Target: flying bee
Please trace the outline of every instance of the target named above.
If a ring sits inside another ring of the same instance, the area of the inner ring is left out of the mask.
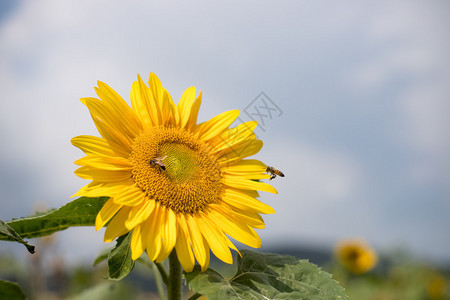
[[[270,173],[271,177],[270,175],[270,180],[274,179],[277,175],[281,177],[282,177],[286,176],[279,170],[274,168],[275,167],[267,166],[266,172],[269,173]]]
[[[167,155],[166,155],[162,157],[153,158],[155,159],[150,160],[150,165],[153,166],[157,165],[163,170],[167,169],[166,168],[163,162],[164,159],[167,158]]]

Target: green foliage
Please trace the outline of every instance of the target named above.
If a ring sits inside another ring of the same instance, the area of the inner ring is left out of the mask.
[[[92,287],[75,296],[69,297],[68,300],[83,300],[87,299],[92,300],[102,300],[106,299],[110,300],[133,299],[137,298],[137,296],[133,294],[133,292],[129,287],[125,286],[115,283],[108,282],[106,283],[100,284]]]
[[[134,267],[134,262],[131,257],[131,250],[130,246],[131,238],[131,231],[127,234],[122,236],[117,239],[117,243],[115,247],[108,255],[108,269],[109,279],[116,280],[120,280],[125,277],[131,272]]]
[[[408,260],[397,256],[389,257],[389,261],[382,261],[382,267],[365,274],[359,275],[353,274],[336,263],[332,269],[334,275],[345,288],[350,299],[367,300],[379,299],[388,300],[406,299],[410,300],[437,299],[450,299],[450,273],[448,269],[439,270],[416,259]]]
[[[131,232],[120,237],[116,241],[116,246],[113,248],[107,249],[103,251],[98,255],[93,264],[95,266],[104,261],[107,260],[108,268],[108,279],[115,280],[120,280],[127,276],[134,268],[135,262],[131,258],[131,250],[130,246],[131,238]]]
[[[35,247],[31,245],[30,245],[11,227],[7,224],[1,220],[0,221],[0,237],[3,236],[11,239],[12,240],[22,244],[26,247],[28,251],[32,254],[35,252]]]
[[[24,238],[32,238],[46,236],[58,231],[64,230],[70,227],[77,226],[93,226],[95,222],[95,217],[103,205],[108,199],[107,197],[89,198],[85,197],[81,197],[65,205],[59,209],[44,214],[40,213],[40,214],[24,218],[13,220],[5,223],[9,226],[17,233]],[[14,241],[15,239],[8,235],[0,234],[0,240],[5,240]]]
[[[274,254],[260,253],[247,250],[241,250],[242,258],[238,258],[238,270],[231,280],[226,280],[218,273],[213,270],[209,269],[205,272],[201,272],[198,265],[193,272],[184,274],[190,288],[197,293],[205,295],[210,299],[345,299],[348,297],[343,293],[343,289],[335,280],[331,279],[331,275],[321,270],[320,268],[306,260],[299,260],[291,256],[285,256]]]
[[[24,300],[27,298],[26,297],[20,286],[13,282],[0,280],[0,299],[17,300]]]

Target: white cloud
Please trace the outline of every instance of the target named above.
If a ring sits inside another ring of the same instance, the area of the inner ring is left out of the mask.
[[[402,125],[398,134],[399,141],[415,152],[415,162],[409,170],[408,178],[419,184],[429,184],[433,182],[441,182],[445,187],[450,177],[450,164],[448,158],[448,154],[450,151],[450,137],[448,133],[448,128],[450,128],[450,120],[447,115],[450,110],[450,92],[445,82],[432,82],[418,86],[402,95],[401,107],[404,113],[402,116]]]
[[[450,110],[449,100],[450,60],[448,56],[450,49],[450,41],[444,37],[450,22],[443,11],[449,6],[444,2],[432,2],[412,1],[407,4],[400,2],[391,3],[388,10],[384,5],[379,5],[374,13],[362,23],[362,30],[365,34],[367,52],[361,57],[361,61],[352,65],[343,78],[343,82],[350,90],[379,97],[388,97],[399,120],[392,123],[400,125],[396,128],[392,128],[392,138],[416,158],[405,174],[405,179],[428,184],[432,182],[444,182],[450,178],[450,165],[446,163],[450,145],[450,139],[447,132],[450,124],[447,114]],[[395,91],[386,95],[386,89],[391,89]],[[367,96],[362,98],[374,100]]]
[[[277,214],[263,217],[269,225],[261,234],[270,241],[284,239],[294,242],[298,238],[308,238],[317,242],[322,242],[334,236],[342,234],[342,230],[348,229],[353,220],[343,218],[350,206],[357,210],[361,202],[357,196],[360,191],[359,187],[365,184],[364,174],[360,163],[339,150],[321,147],[304,142],[283,140],[278,137],[270,137],[265,140],[272,143],[266,143],[260,155],[266,164],[275,166],[284,172],[287,177],[281,178],[277,177],[271,183],[280,191],[278,195],[262,194],[263,201],[273,206]],[[367,211],[363,209],[358,212],[353,210],[351,215],[355,216],[359,214],[366,215]],[[266,161],[268,157],[271,161]]]
[[[407,125],[404,127],[409,129],[407,137],[410,141],[411,145],[416,147],[420,151],[429,152],[430,155],[440,155],[447,154],[450,146],[450,137],[448,133],[448,128],[450,128],[450,119],[447,117],[450,110],[450,93],[446,85],[447,81],[443,82],[431,82],[427,84],[415,87],[414,89],[403,95],[402,104],[405,114]]]
[[[312,145],[298,140],[293,142],[281,141],[277,138],[276,144],[272,145],[265,145],[264,153],[273,153],[271,150],[279,149],[281,157],[276,160],[287,169],[285,173],[291,175],[285,179],[289,180],[292,184],[283,187],[283,193],[291,195],[298,194],[313,206],[318,205],[325,205],[331,202],[345,202],[352,197],[353,193],[358,190],[358,186],[363,178],[360,167],[356,161],[335,149],[326,149],[322,147]]]
[[[445,29],[450,25],[448,20],[442,13],[442,9],[437,3],[414,1],[406,3],[402,2],[390,3],[387,10],[385,4],[380,3],[373,14],[369,15],[360,25],[365,38],[367,53],[363,53],[362,62],[346,72],[352,88],[374,91],[399,79],[416,80],[447,70],[449,66],[448,51],[450,44],[447,39],[442,39],[446,34]]]

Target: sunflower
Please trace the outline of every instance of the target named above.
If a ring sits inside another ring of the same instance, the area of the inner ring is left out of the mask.
[[[335,254],[339,262],[350,271],[356,274],[362,274],[367,272],[374,268],[376,264],[378,259],[376,253],[371,246],[364,241],[359,239],[346,239],[337,244],[335,250]]]
[[[238,251],[229,237],[251,247],[260,247],[262,243],[255,229],[262,229],[265,225],[260,215],[274,213],[272,208],[256,199],[259,191],[278,193],[272,186],[258,180],[270,177],[265,173],[267,166],[258,160],[246,158],[257,153],[262,148],[262,143],[253,132],[257,125],[256,121],[242,123],[234,128],[229,128],[239,115],[239,110],[226,111],[205,122],[197,124],[197,118],[202,98],[202,91],[197,97],[195,87],[189,87],[176,105],[157,77],[151,72],[148,87],[139,76],[131,88],[131,107],[112,89],[101,81],[95,89],[99,98],[81,98],[82,103],[86,105],[101,137],[81,135],[71,139],[72,144],[82,150],[87,155],[74,162],[81,167],[74,172],[77,176],[92,181],[73,196],[97,197],[102,196],[110,197],[96,216],[95,226],[97,230],[106,225],[104,240],[109,242],[131,231],[131,251],[133,260],[138,259],[145,251],[151,261],[162,262],[175,248],[178,259],[186,272],[192,271],[196,260],[204,271],[209,267],[210,251],[218,258],[227,263],[232,263],[231,249]]]

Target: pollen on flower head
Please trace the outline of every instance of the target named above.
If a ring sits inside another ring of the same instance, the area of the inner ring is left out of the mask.
[[[192,134],[184,130],[172,127],[154,127],[145,131],[134,140],[130,157],[130,161],[132,165],[132,177],[145,194],[148,199],[153,199],[176,212],[193,214],[204,210],[207,204],[218,203],[223,189],[221,182],[221,172],[215,156],[210,153],[209,147],[196,139]],[[148,163],[155,158],[163,158],[164,169]]]

